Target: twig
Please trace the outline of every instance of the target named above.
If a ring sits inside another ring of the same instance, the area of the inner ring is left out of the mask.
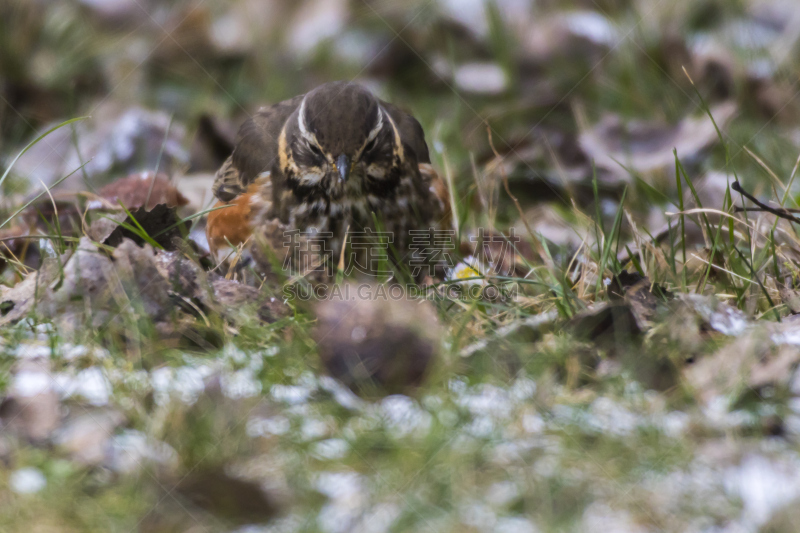
[[[765,212],[764,208],[758,207],[749,207],[745,208],[736,206],[734,209],[734,212]],[[800,209],[777,208],[773,208],[777,211],[784,213],[800,213]]]
[[[505,191],[514,204],[530,238],[538,254],[544,263],[553,266],[544,250],[540,239],[533,231],[527,220],[527,218],[518,199],[512,193],[509,186],[507,174],[503,165],[503,158],[494,146],[491,127],[487,124],[488,141],[491,149],[498,161],[501,176]]]
[[[777,216],[791,221],[800,224],[800,219],[794,216],[789,213],[790,210],[773,208],[761,202],[752,195],[742,189],[737,179],[731,185],[731,189],[741,194],[754,203],[763,211],[768,212]]]
[[[153,177],[149,187],[146,199],[143,208],[147,210],[150,200],[160,168],[161,160],[167,145],[169,138],[169,134],[174,115],[170,115],[169,121],[165,130],[165,136],[160,149],[153,174]]]
[[[22,240],[27,239],[58,239],[75,241],[79,241],[81,239],[74,237],[65,237],[57,235],[47,235],[44,234],[40,235],[23,235],[0,238],[0,243],[10,242],[18,239]]]
[[[624,265],[629,262],[633,256],[639,255],[641,251],[635,243],[632,243],[633,249],[633,255],[631,255],[631,251],[626,244],[626,251],[621,252],[616,259],[620,264]],[[658,231],[655,235],[650,235],[653,244],[662,244],[670,235],[670,225],[666,225]]]
[[[752,276],[756,281],[758,285],[767,299],[772,310],[778,322],[782,322],[780,315],[766,288],[763,284],[750,263],[747,260],[743,253],[738,248],[734,246],[733,249],[740,257],[750,271]],[[742,194],[747,194],[740,191],[736,192],[742,192]],[[734,183],[738,185],[738,181]]]

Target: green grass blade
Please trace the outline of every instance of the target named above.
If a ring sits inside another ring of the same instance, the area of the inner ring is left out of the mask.
[[[123,222],[117,223],[121,226],[136,234],[153,246],[160,249],[164,248],[152,238],[144,229],[139,222],[127,208],[120,202],[118,202],[121,207],[136,227],[135,229],[130,225]]]
[[[21,156],[25,153],[32,147],[43,139],[48,135],[64,126],[89,118],[91,118],[86,116],[70,119],[59,124],[48,130],[39,136],[21,150],[19,153],[11,162],[0,179],[0,188],[9,174],[11,169]],[[79,169],[83,169],[84,165],[79,166]]]
[[[124,228],[138,236],[150,244],[154,247],[160,249],[164,248],[159,244],[143,230],[136,220],[132,216],[131,218],[136,224],[136,226],[128,224],[123,221],[117,221],[110,217],[106,216],[102,216],[102,218],[105,218]]]
[[[684,210],[683,189],[681,177],[679,159],[678,160],[677,150],[673,150],[675,161],[675,175],[680,213],[679,219],[680,225],[681,239],[682,257],[683,265],[681,273],[681,288],[684,292],[687,286],[686,269],[686,263],[687,259],[686,246],[685,219]]]
[[[623,191],[618,210],[617,211],[610,235],[606,236],[600,263],[598,266],[598,278],[596,283],[595,300],[600,293],[603,281],[603,277],[612,247],[615,235],[617,236],[617,241],[619,238],[619,233],[621,226],[624,204],[627,193],[627,185]]]
[[[213,211],[222,209],[226,209],[234,206],[233,204],[223,205],[224,206],[213,207],[199,212],[186,217],[171,225],[166,228],[159,231],[152,236],[154,238],[158,237],[163,234],[190,221],[201,217]]]
[[[70,177],[76,172],[81,169],[87,164],[92,160],[90,160],[80,166],[62,178],[58,180],[49,187],[42,191],[29,201],[16,211],[0,225],[0,228],[2,228],[19,214],[26,209],[44,195],[65,180]]]

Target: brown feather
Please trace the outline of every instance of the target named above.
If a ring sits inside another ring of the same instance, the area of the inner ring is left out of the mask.
[[[233,153],[218,171],[213,189],[221,204],[232,206],[209,213],[207,231],[210,246],[215,250],[227,244],[237,245],[247,241],[256,225],[264,225],[275,218],[290,229],[332,231],[331,247],[335,256],[343,244],[345,229],[357,230],[374,226],[373,213],[379,217],[385,230],[394,232],[396,249],[404,252],[410,230],[449,229],[452,218],[447,187],[431,165],[423,129],[416,119],[396,106],[376,98],[363,88],[353,84],[334,82],[319,87],[310,93],[261,109],[240,128]],[[359,169],[346,181],[340,179],[334,162],[341,154],[360,154]],[[370,138],[381,139],[380,149],[361,152]],[[374,128],[380,137],[369,137]]]

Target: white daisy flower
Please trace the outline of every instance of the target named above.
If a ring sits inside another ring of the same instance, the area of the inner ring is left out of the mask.
[[[450,281],[463,280],[458,284],[467,285],[485,285],[487,280],[478,278],[482,278],[485,274],[486,269],[480,263],[477,259],[472,256],[467,256],[464,260],[448,271],[447,280]]]

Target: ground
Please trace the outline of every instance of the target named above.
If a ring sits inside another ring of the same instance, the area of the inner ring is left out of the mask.
[[[0,531],[293,531],[358,532],[443,531],[796,532],[800,491],[800,307],[796,177],[800,139],[797,76],[800,9],[794,1],[516,0],[423,0],[403,3],[360,0],[255,1],[13,0],[0,5],[0,395]],[[434,165],[450,184],[455,220],[453,262],[426,299],[369,298],[346,302],[288,299],[279,276],[257,281],[253,268],[215,269],[202,238],[213,173],[229,152],[237,127],[254,110],[335,79],[356,80],[417,116],[425,129]],[[475,246],[482,229],[489,248]]]

